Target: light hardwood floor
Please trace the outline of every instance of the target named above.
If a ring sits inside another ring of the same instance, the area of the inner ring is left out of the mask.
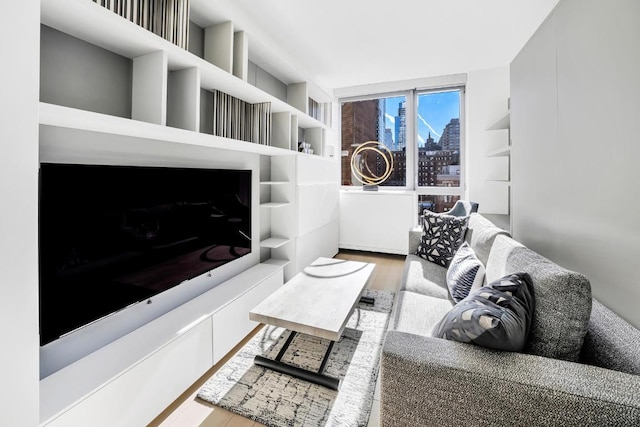
[[[210,377],[263,326],[260,325],[251,333],[223,359],[208,371],[153,421],[147,427],[259,427],[261,424],[240,416],[218,407],[199,400],[196,396],[199,390]],[[396,291],[402,278],[405,256],[342,250],[334,258],[375,263],[376,267],[368,287],[372,289]],[[369,427],[378,427],[379,404],[378,395],[375,396],[369,423]]]

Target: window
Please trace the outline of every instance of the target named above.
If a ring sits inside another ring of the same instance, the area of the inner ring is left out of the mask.
[[[342,129],[342,185],[361,185],[360,177],[353,173],[351,165],[356,164],[366,177],[382,177],[385,173],[387,163],[394,164],[389,177],[379,185],[393,187],[406,187],[406,158],[404,154],[407,142],[406,115],[406,106],[407,98],[404,94],[396,96],[383,97],[345,102],[341,103]],[[375,144],[369,145],[370,149],[357,150],[370,141],[378,141],[378,148]],[[355,151],[356,159],[352,158]]]
[[[440,212],[448,210],[464,193],[464,131],[463,127],[464,87],[448,87],[429,90],[415,90],[386,95],[346,100],[342,100],[342,184],[348,186],[362,184],[352,170],[352,164],[357,165],[365,176],[383,176],[386,163],[383,156],[387,156],[394,166],[389,178],[379,185],[383,187],[415,190],[418,194],[418,210],[420,215],[424,209]],[[377,141],[379,150],[370,150],[366,153],[356,150],[367,141]]]

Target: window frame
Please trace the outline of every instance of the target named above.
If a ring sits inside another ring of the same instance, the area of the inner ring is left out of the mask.
[[[404,96],[406,100],[406,161],[405,186],[391,186],[379,185],[380,189],[386,191],[414,191],[417,195],[452,196],[458,196],[463,199],[466,189],[467,164],[466,159],[466,135],[465,116],[466,106],[465,101],[466,83],[455,83],[390,91],[383,91],[364,95],[346,96],[339,98],[338,102],[341,109],[343,103]],[[417,118],[417,100],[419,95],[427,93],[449,92],[459,90],[460,96],[459,116],[460,126],[460,186],[454,187],[419,186],[419,168]],[[362,185],[340,185],[345,190],[360,188]]]
[[[355,102],[371,100],[377,100],[383,98],[390,98],[404,96],[406,101],[406,111],[407,119],[409,118],[408,105],[413,95],[413,90],[402,90],[391,92],[379,93],[342,98],[338,100],[341,109],[343,103],[350,102]],[[382,184],[378,186],[386,191],[408,191],[415,190],[408,183],[408,178],[410,169],[413,174],[413,162],[406,161],[405,182],[405,186],[386,186]],[[362,187],[362,185],[355,184],[349,185],[341,185],[341,188],[346,189],[353,189]],[[413,129],[412,125],[406,122],[406,138],[408,139],[410,134],[409,131]],[[409,141],[407,141],[407,147],[409,147]],[[407,160],[409,159],[409,155],[407,153]],[[339,131],[342,132],[342,127]],[[341,145],[340,149],[343,149]]]
[[[418,196],[423,195],[448,196],[458,196],[463,199],[466,189],[466,177],[467,173],[466,154],[465,109],[465,85],[448,85],[446,86],[417,89],[413,91],[414,105],[416,108],[418,96],[422,94],[437,93],[448,92],[458,90],[460,94],[459,116],[460,128],[460,185],[457,187],[419,186],[419,166],[418,168],[419,157],[417,154],[417,146],[418,137],[417,126],[414,127],[415,131],[413,136],[414,140],[412,145],[415,145],[415,149],[413,161],[415,170],[413,186]],[[412,119],[415,123],[417,119],[417,107],[412,114]]]

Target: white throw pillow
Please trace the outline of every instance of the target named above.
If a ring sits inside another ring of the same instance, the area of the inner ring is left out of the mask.
[[[485,267],[477,257],[474,251],[467,242],[463,242],[454,255],[448,268],[446,276],[446,280],[450,295],[456,303],[467,297],[472,289],[476,289],[481,287],[483,283],[485,275]]]

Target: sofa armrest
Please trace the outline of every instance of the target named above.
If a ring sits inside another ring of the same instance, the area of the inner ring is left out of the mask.
[[[640,425],[640,377],[597,367],[525,354],[489,350],[478,346],[391,330],[386,334],[381,363],[381,426],[396,426],[436,425],[441,426],[478,425],[534,425],[539,426]]]

